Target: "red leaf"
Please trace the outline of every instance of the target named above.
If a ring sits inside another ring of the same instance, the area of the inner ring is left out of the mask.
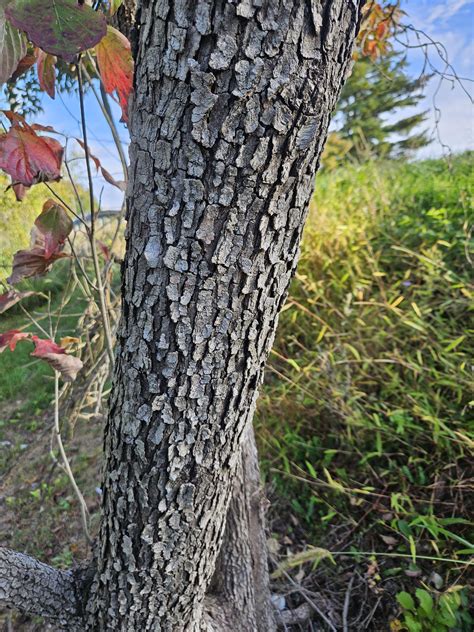
[[[66,350],[55,343],[54,341],[41,339],[37,336],[33,335],[32,340],[36,348],[31,355],[39,358],[47,362],[55,370],[60,372],[62,379],[66,382],[70,382],[74,381],[77,375],[78,371],[82,368],[83,364],[81,360],[74,356],[67,354]]]
[[[46,126],[36,123],[34,123],[30,126],[32,130],[38,131],[42,131],[46,132],[59,133],[51,126]]]
[[[97,171],[101,171],[102,175],[107,182],[123,191],[127,190],[125,181],[119,181],[115,180],[111,174],[102,166],[100,160],[89,151],[89,156],[93,161],[96,167]],[[84,143],[77,137],[76,140],[84,151],[85,153],[86,149]]]
[[[108,263],[111,259],[111,252],[107,245],[103,242],[97,239],[97,243],[100,249],[102,254]]]
[[[45,52],[38,48],[37,51],[37,69],[40,88],[43,90],[53,99],[55,98],[55,66],[57,59],[56,57]]]
[[[36,58],[34,54],[27,53],[20,61],[15,71],[11,76],[10,81],[15,81],[35,64]]]
[[[37,335],[32,335],[31,339],[35,346],[31,356],[36,357],[48,363],[52,368],[60,373],[62,378],[66,382],[71,382],[75,380],[78,372],[83,366],[82,361],[77,357],[67,354],[66,349],[56,344],[53,340],[41,339]],[[0,354],[8,347],[12,351],[14,351],[18,342],[24,339],[30,338],[30,334],[19,330],[12,330],[0,335]]]
[[[8,346],[11,351],[14,351],[17,343],[21,340],[29,337],[29,333],[22,332],[19,330],[11,330],[3,334],[0,334],[0,353],[2,353]]]
[[[68,255],[62,252],[65,241],[73,227],[73,223],[62,206],[50,199],[45,202],[42,213],[36,218],[34,227],[31,234],[31,249],[18,251],[14,256],[12,274],[7,281],[14,285],[23,279],[43,275],[47,272],[55,261]]]
[[[46,259],[60,252],[65,242],[73,227],[73,223],[62,206],[49,198],[44,204],[42,212],[35,220],[35,225],[41,234],[44,242],[44,255]],[[38,235],[35,238],[35,245],[41,245],[38,240]]]
[[[119,102],[122,110],[122,120],[128,123],[128,111],[129,99],[133,89],[133,78],[134,66],[131,51],[130,43],[126,37],[113,27],[108,26],[106,35],[95,48],[98,66],[102,82],[107,93],[112,93],[116,90],[119,98]]]
[[[0,296],[0,314],[6,311],[23,299],[34,294],[32,291],[18,292],[15,290],[11,290]]]
[[[22,201],[24,198],[28,189],[28,187],[26,187],[22,184],[17,183],[17,184],[10,185],[14,192],[17,201]],[[9,188],[11,187],[7,187],[7,189]]]
[[[25,119],[19,114],[11,110],[3,110],[1,111],[12,124],[19,124],[19,125],[23,124],[27,125]]]
[[[61,347],[53,341],[48,339],[41,339],[37,336],[33,334],[32,339],[35,345],[35,349],[31,355],[37,357],[41,357],[46,354],[50,353],[57,354],[65,354],[66,350]]]
[[[12,269],[12,273],[8,280],[10,284],[14,285],[24,279],[43,275],[47,273],[55,261],[69,256],[64,253],[55,254],[48,258],[45,257],[43,248],[33,248],[29,250],[19,250],[14,256]]]
[[[376,32],[376,36],[378,39],[382,39],[387,35],[388,31],[388,25],[386,21],[381,21],[377,27]]]
[[[97,12],[87,5],[76,0],[24,0],[12,2],[6,7],[5,12],[11,23],[19,29],[26,32],[31,42],[46,52],[61,57],[68,62],[72,62],[78,53],[96,45],[106,34],[106,18],[101,12]]]
[[[0,168],[11,176],[13,184],[22,184],[27,187],[39,182],[56,181],[61,178],[61,166],[63,154],[63,148],[58,141],[49,137],[37,135],[33,128],[27,124],[22,118],[10,112],[3,112],[11,120],[12,124],[8,132],[0,135]]]

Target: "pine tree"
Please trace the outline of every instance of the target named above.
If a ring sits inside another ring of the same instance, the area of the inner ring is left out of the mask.
[[[349,155],[356,158],[369,154],[373,156],[389,158],[407,157],[415,150],[428,144],[430,140],[427,131],[417,131],[427,117],[427,111],[423,111],[407,117],[397,117],[397,112],[405,108],[417,106],[423,97],[422,91],[430,77],[426,75],[413,79],[407,73],[407,62],[405,57],[395,53],[390,53],[374,61],[370,59],[361,59],[355,63],[352,75],[347,82],[338,105],[336,119],[339,123],[337,133],[339,138],[350,143]]]

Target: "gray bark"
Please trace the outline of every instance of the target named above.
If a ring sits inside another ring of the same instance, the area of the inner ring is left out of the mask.
[[[73,630],[87,600],[87,612],[77,629],[122,632],[273,632],[275,625],[269,600],[262,498],[258,486],[258,467],[251,426],[258,389],[288,286],[295,269],[306,210],[331,114],[348,70],[363,0],[139,0],[133,33],[136,58],[135,95],[131,116],[131,158],[126,257],[123,266],[123,301],[110,410],[106,428],[102,520],[94,561],[94,580],[87,589],[71,575],[9,553],[0,558],[0,595],[8,605],[61,620],[67,614]],[[7,581],[6,568],[17,569],[13,582]]]
[[[31,614],[41,615],[55,622],[60,629],[64,628],[72,632],[83,630],[83,624],[80,599],[78,593],[78,576],[69,571],[60,571],[40,562],[29,556],[0,547],[0,607],[6,607]]]
[[[131,119],[131,156],[127,248],[123,271],[123,313],[118,338],[116,370],[105,442],[106,460],[101,528],[96,573],[89,606],[88,630],[192,631],[226,626],[227,612],[216,614],[220,596],[210,592],[235,480],[240,480],[241,443],[245,428],[251,423],[258,389],[288,285],[295,268],[306,208],[331,114],[349,64],[361,3],[349,1],[258,0],[185,2],[177,0],[138,3],[135,97]],[[245,616],[256,631],[265,629],[252,585],[239,590],[229,575],[221,584],[222,593],[234,596],[233,612],[241,615],[239,603],[253,604]],[[250,543],[226,537],[233,551],[242,546],[244,558],[251,558]],[[229,516],[248,523],[249,519],[233,511]],[[212,602],[212,617],[204,609]],[[235,488],[242,496],[242,483]]]
[[[132,29],[134,24],[137,1],[135,0],[124,0],[114,16],[112,21],[113,25],[123,33],[128,39],[132,39]]]
[[[252,424],[247,429],[242,448],[241,459],[236,475],[232,492],[232,497],[227,514],[225,531],[210,590],[216,597],[230,624],[228,629],[234,632],[246,632],[253,630],[260,632],[267,632],[275,628],[275,622],[268,582],[268,564],[264,516],[266,502],[260,482],[258,458],[253,429]]]

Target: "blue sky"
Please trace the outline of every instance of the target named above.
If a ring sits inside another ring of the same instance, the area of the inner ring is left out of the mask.
[[[434,40],[443,44],[447,51],[449,60],[459,77],[464,77],[463,85],[472,97],[474,93],[474,84],[467,79],[474,79],[474,0],[446,0],[442,1],[424,0],[405,0],[401,6],[408,14],[405,20],[428,35]],[[441,112],[439,127],[441,140],[453,151],[459,151],[467,149],[474,149],[474,112],[472,102],[460,86],[455,82],[444,80],[439,86],[439,80],[434,77],[428,86],[422,108],[429,110],[428,126],[433,131],[435,119],[433,104],[433,97]],[[418,49],[407,52],[411,72],[418,73],[423,65],[423,54]],[[420,152],[421,157],[439,155],[443,150],[436,138],[431,145]],[[438,71],[443,71],[444,64],[433,48],[430,57]],[[411,36],[412,43],[416,43],[416,37]]]
[[[443,44],[447,51],[450,61],[459,76],[474,79],[474,0],[403,0],[402,7],[408,14],[404,21],[425,32],[429,37]],[[443,80],[441,86],[435,77],[426,89],[426,97],[419,107],[429,111],[429,118],[426,125],[433,134],[433,143],[420,151],[420,157],[439,156],[443,150],[435,132],[435,116],[433,104],[433,97],[442,114],[438,127],[441,140],[454,152],[474,147],[474,129],[473,106],[465,92],[454,82]],[[111,136],[93,95],[88,95],[87,100],[87,121],[91,150],[114,176],[121,178],[121,168]],[[44,113],[38,116],[38,122],[51,125],[68,136],[81,136],[79,117],[79,105],[77,98],[59,94],[54,101],[44,94],[43,99]],[[119,208],[123,197],[122,193],[104,182],[98,175],[94,180],[96,197],[102,196],[102,208]],[[414,76],[421,71],[424,58],[420,49],[407,50],[410,71]],[[440,72],[445,66],[432,46],[429,59]],[[121,136],[126,142],[128,135],[125,125],[118,123]],[[474,83],[465,80],[464,85],[472,96]],[[71,142],[72,153],[80,154],[78,146]],[[114,106],[117,122],[120,116],[119,108]],[[413,33],[409,39],[412,44],[418,43]]]

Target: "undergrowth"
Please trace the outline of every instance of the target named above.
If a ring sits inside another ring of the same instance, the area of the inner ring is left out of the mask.
[[[326,555],[321,574],[340,575],[342,559],[347,569],[372,566],[373,592],[379,596],[390,577],[392,585],[385,616],[392,619],[392,629],[406,629],[397,617],[396,591],[423,586],[434,593],[467,585],[474,548],[472,451],[474,446],[472,360],[474,350],[472,308],[473,255],[469,229],[473,219],[471,193],[473,153],[457,156],[450,167],[442,159],[415,163],[377,162],[345,167],[319,175],[303,242],[300,262],[279,327],[258,410],[258,432],[264,472],[279,501],[287,504],[292,519],[281,525],[277,507],[273,514],[275,529],[293,530],[306,544],[334,551],[333,566]],[[313,562],[322,556],[316,548]]]

